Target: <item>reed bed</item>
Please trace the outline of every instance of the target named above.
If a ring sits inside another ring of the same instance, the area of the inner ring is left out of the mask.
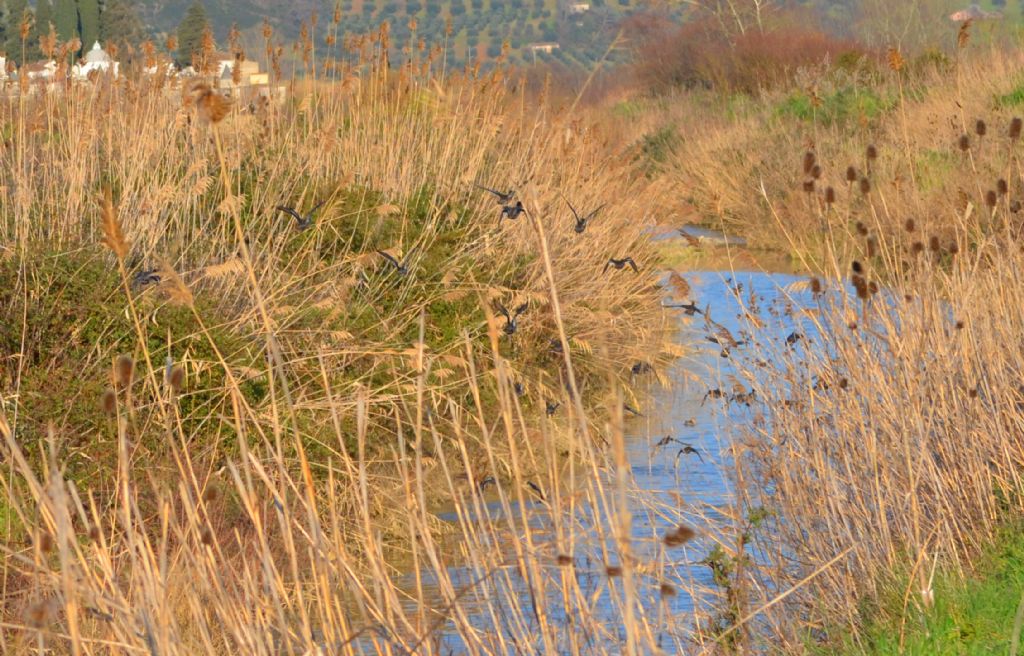
[[[8,98],[0,111],[7,127],[0,218],[3,359],[0,363],[2,639],[4,653],[244,653],[248,654],[443,653],[453,642],[468,653],[548,652],[613,653],[674,649],[693,638],[694,617],[670,612],[667,604],[690,585],[679,566],[688,538],[662,550],[660,531],[634,545],[630,514],[648,512],[661,528],[691,521],[681,510],[632,491],[623,453],[623,405],[640,405],[630,370],[638,360],[659,366],[679,352],[658,295],[644,196],[649,183],[629,159],[624,139],[583,112],[561,115],[543,98],[528,100],[503,73],[446,72],[428,57],[391,69],[385,29],[351,46],[361,58],[314,80],[311,50],[309,77],[282,105],[229,106],[202,83],[171,88],[167,80],[142,76]],[[500,207],[475,185],[516,189],[528,213],[499,222]],[[583,234],[575,233],[566,200],[585,211],[606,206]],[[286,204],[302,214],[324,202],[307,229],[274,208]],[[527,305],[512,335],[495,308]],[[601,271],[609,257],[633,257],[641,271]],[[453,509],[455,524],[437,520],[438,507]],[[481,493],[502,509],[496,516],[483,505]],[[378,251],[408,267],[399,272]]]
[[[824,135],[790,167],[793,196],[773,196],[767,186],[747,192],[759,196],[778,238],[816,275],[793,289],[792,312],[809,330],[783,342],[758,327],[772,318],[752,314],[750,354],[737,357],[759,400],[753,422],[738,430],[733,448],[736,487],[746,524],[728,553],[736,565],[726,580],[737,616],[757,622],[762,629],[747,638],[794,652],[846,648],[873,653],[860,628],[879,621],[902,632],[923,622],[924,612],[935,604],[935,571],[964,575],[1001,528],[1018,520],[1022,511],[1021,379],[1022,267],[1019,152],[1021,119],[1001,111],[962,121],[950,119],[952,137],[942,150],[917,140],[913,119],[905,132],[896,113],[893,141],[882,148],[865,139],[859,147],[848,181],[817,179],[816,166],[832,172],[843,168],[821,154],[845,149],[846,135]],[[948,164],[939,186],[925,180],[918,165],[930,153]],[[934,96],[944,93],[946,111],[956,116],[956,91],[936,90],[922,103],[939,105]],[[910,116],[922,108],[907,106]]]

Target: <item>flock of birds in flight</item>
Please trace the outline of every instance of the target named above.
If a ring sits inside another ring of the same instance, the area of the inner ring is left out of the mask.
[[[687,316],[702,315],[708,333],[707,340],[722,347],[721,357],[729,357],[731,349],[742,347],[746,342],[735,338],[725,326],[712,320],[708,306],[702,310],[693,300],[683,303],[662,305],[668,309],[681,309]],[[516,200],[515,189],[505,192],[480,185],[475,186],[493,195],[501,207],[499,226],[505,219],[514,220],[528,213],[521,200]],[[327,202],[322,200],[304,214],[294,207],[283,205],[276,206],[276,210],[292,217],[295,221],[296,230],[302,232],[313,226],[316,214]],[[497,301],[494,306],[505,322],[502,331],[510,337],[517,332],[519,317],[528,310],[528,303],[523,303],[511,310]],[[384,250],[375,251],[401,276],[407,276],[410,271],[411,258],[417,250],[414,246],[401,260]],[[583,215],[566,199],[574,221],[573,231],[577,234],[583,234],[590,223],[605,206],[604,204]],[[605,263],[602,274],[611,269],[621,271],[628,267],[639,274],[639,268],[631,256],[619,258],[611,257]],[[139,288],[160,282],[160,274],[154,270],[140,270],[133,275],[132,283],[134,287]],[[655,447],[662,447],[674,442],[682,446],[676,457],[692,454],[697,456],[703,463],[703,457],[692,445],[671,436],[667,436],[656,443]],[[709,391],[704,398],[725,398],[729,401],[750,404],[754,399],[754,392],[732,395],[727,395],[717,388]],[[631,373],[635,376],[654,370],[648,362],[638,362],[631,368]],[[553,416],[562,404],[548,399],[545,410],[547,416]],[[794,332],[785,340],[790,347],[803,337]],[[638,417],[643,415],[628,404],[624,404],[624,411]],[[552,349],[555,354],[561,351],[561,343],[554,339]],[[516,382],[515,389],[518,396],[524,393],[521,383]],[[682,230],[680,231],[691,243],[695,240]]]

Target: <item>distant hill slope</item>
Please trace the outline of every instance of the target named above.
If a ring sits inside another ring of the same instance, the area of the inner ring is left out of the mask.
[[[499,54],[503,43],[509,42],[511,59],[523,62],[554,59],[570,65],[590,63],[602,55],[619,21],[642,5],[642,0],[598,0],[570,2],[563,0],[424,0],[342,0],[342,31],[349,33],[364,33],[376,28],[384,19],[391,23],[392,41],[398,48],[409,43],[409,19],[416,18],[417,36],[431,45],[444,42],[446,23],[451,20],[452,34],[448,41],[452,58],[459,62],[491,59]],[[204,0],[217,37],[222,39],[234,22],[246,33],[257,34],[265,17],[284,40],[295,39],[302,25],[316,11],[319,17],[318,34],[321,44],[335,7],[334,1],[326,0]],[[174,32],[192,0],[138,0],[140,17],[157,34]],[[548,53],[529,46],[540,43],[557,43],[559,47]]]

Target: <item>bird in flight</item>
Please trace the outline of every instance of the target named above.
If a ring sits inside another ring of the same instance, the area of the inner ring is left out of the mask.
[[[377,253],[384,257],[388,262],[394,266],[400,276],[406,276],[409,272],[408,265],[413,253],[417,249],[413,248],[405,258],[401,261],[400,261],[385,251],[377,250]]]
[[[599,211],[605,207],[605,204],[603,204],[586,215],[581,217],[579,213],[568,200],[566,201],[574,216],[575,221],[575,225],[574,229],[577,234],[582,234],[585,230],[589,222],[597,215]]]
[[[704,314],[706,327],[715,332],[707,337],[708,340],[727,349],[741,346],[745,342],[737,341],[726,327],[712,320],[709,313],[709,308],[706,308]]]
[[[477,184],[476,187],[492,194],[496,197],[498,203],[502,205],[509,205],[515,196],[515,191],[511,189],[507,192],[503,192]]]
[[[700,247],[701,243],[699,238],[695,237],[688,232],[683,228],[678,228],[677,231],[687,242],[689,246],[696,248],[696,247]]]
[[[696,314],[703,314],[703,312],[700,308],[696,306],[696,303],[691,303],[687,304],[675,304],[663,305],[662,307],[670,309],[682,309],[687,316],[693,316]]]
[[[609,267],[613,267],[617,270],[622,270],[628,265],[633,269],[635,273],[638,273],[638,268],[635,262],[632,258],[627,256],[627,257],[621,259],[611,258],[606,263],[602,273],[606,273]]]
[[[514,311],[510,313],[508,309],[499,302],[495,302],[495,309],[504,316],[506,323],[503,329],[506,335],[513,335],[517,329],[517,325],[518,317],[528,309],[528,304],[524,303],[516,307]]]
[[[286,213],[293,217],[297,223],[297,230],[304,231],[312,225],[315,212],[327,201],[322,201],[317,204],[303,217],[295,208],[282,205],[276,207],[277,211]]]
[[[132,278],[131,285],[135,290],[141,289],[151,284],[155,284],[160,283],[161,279],[160,275],[154,270],[144,270],[137,271]]]
[[[503,219],[507,218],[511,220],[515,220],[518,219],[520,214],[527,214],[526,209],[521,201],[517,201],[515,205],[504,205],[502,208],[501,214],[499,218],[499,226]]]
[[[679,443],[683,445],[683,447],[677,454],[676,459],[677,463],[680,457],[684,455],[696,455],[702,463],[704,462],[702,456],[698,450],[690,444],[680,441]]]

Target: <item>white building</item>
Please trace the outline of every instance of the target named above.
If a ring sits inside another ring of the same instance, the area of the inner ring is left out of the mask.
[[[113,77],[117,77],[119,73],[119,63],[114,60],[101,46],[97,40],[89,52],[87,52],[80,62],[72,67],[72,75],[76,78],[82,80],[88,79],[92,73],[111,73]]]

